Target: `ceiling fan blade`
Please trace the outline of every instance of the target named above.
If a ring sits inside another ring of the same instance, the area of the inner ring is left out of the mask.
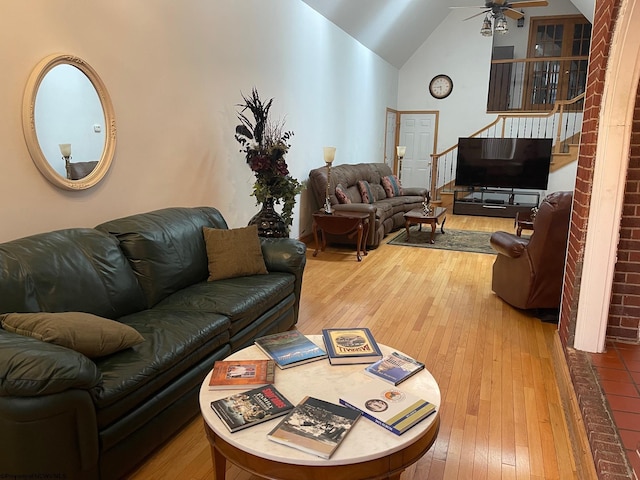
[[[464,21],[477,17],[481,15],[483,15],[489,12],[491,12],[491,10],[489,9],[476,14],[462,20]]]
[[[506,16],[511,18],[515,20],[517,20],[524,17],[523,13],[518,11],[511,8],[506,8],[502,10]]]
[[[449,6],[450,9],[460,9],[477,8],[486,9],[486,7],[484,6]]]
[[[525,0],[521,1],[510,2],[507,7],[514,8],[520,8],[541,7],[548,6],[548,0]]]

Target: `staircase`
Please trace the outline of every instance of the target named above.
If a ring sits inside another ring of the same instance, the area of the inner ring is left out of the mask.
[[[582,122],[584,93],[569,100],[556,102],[551,110],[547,112],[523,112],[498,114],[497,118],[491,123],[474,133],[470,137],[503,138],[554,138],[550,172],[556,171],[577,160]],[[457,154],[457,144],[441,152],[432,155],[430,187],[432,203],[446,207],[452,205],[455,188],[455,169]]]

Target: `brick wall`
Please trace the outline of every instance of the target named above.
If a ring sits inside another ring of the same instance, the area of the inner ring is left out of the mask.
[[[564,287],[559,326],[559,333],[572,382],[586,431],[598,477],[603,480],[620,480],[634,478],[614,422],[599,385],[597,377],[586,355],[573,349],[578,299],[583,263],[589,208],[591,198],[599,116],[601,109],[602,96],[605,88],[604,80],[613,31],[622,0],[596,0],[584,116],[575,190]],[[640,314],[640,96],[636,96],[630,163],[625,191],[621,231],[608,324],[607,336],[629,339],[637,338]]]
[[[621,0],[596,0],[587,83],[581,140],[578,162],[572,217],[568,246],[565,280],[559,325],[559,335],[564,347],[573,347],[580,283],[582,272],[589,208],[591,197],[597,138],[598,124],[604,87],[605,72],[611,43],[612,34]]]
[[[637,342],[640,328],[640,95],[636,94],[630,151],[629,165],[627,175],[618,249],[618,257],[614,272],[613,288],[607,328],[607,337],[625,341]]]

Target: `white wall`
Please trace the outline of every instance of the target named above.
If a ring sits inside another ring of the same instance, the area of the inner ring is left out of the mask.
[[[398,110],[404,111],[427,110],[440,110],[439,120],[437,150],[439,152],[457,143],[458,137],[466,137],[483,127],[495,118],[495,115],[486,115],[486,107],[492,44],[491,38],[484,37],[479,34],[481,22],[463,21],[470,14],[467,9],[453,10],[427,40],[404,65],[400,71],[399,78]],[[429,81],[437,74],[446,74],[452,78],[454,86],[451,95],[441,100],[434,99],[428,92]]]
[[[86,2],[78,0],[31,0],[27,2],[3,2],[3,18],[9,19],[0,31],[0,59],[5,68],[0,79],[0,139],[5,159],[0,164],[0,190],[4,196],[0,206],[0,241],[54,229],[95,224],[116,217],[168,206],[212,205],[220,209],[231,227],[245,225],[258,208],[250,195],[253,179],[234,139],[236,106],[254,85],[265,98],[274,97],[273,115],[286,119],[286,127],[295,133],[287,160],[293,176],[305,181],[310,169],[323,165],[322,146],[337,146],[336,164],[383,159],[385,108],[396,104],[399,72],[299,0],[241,0],[229,1],[191,0],[113,0],[109,2]],[[21,107],[24,88],[33,67],[45,56],[58,52],[72,53],[89,63],[99,74],[112,97],[117,121],[117,148],[112,168],[101,183],[88,191],[74,192],[60,190],[46,181],[29,158],[21,127]],[[304,191],[296,209],[292,238],[310,233],[310,196]]]

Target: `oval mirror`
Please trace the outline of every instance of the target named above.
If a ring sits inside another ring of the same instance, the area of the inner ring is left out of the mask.
[[[57,186],[70,190],[80,190],[92,187],[104,177],[111,164],[115,149],[115,118],[112,104],[107,91],[100,78],[91,66],[78,57],[65,54],[55,54],[45,58],[36,66],[28,80],[23,101],[23,129],[28,150],[36,166],[47,179]]]

